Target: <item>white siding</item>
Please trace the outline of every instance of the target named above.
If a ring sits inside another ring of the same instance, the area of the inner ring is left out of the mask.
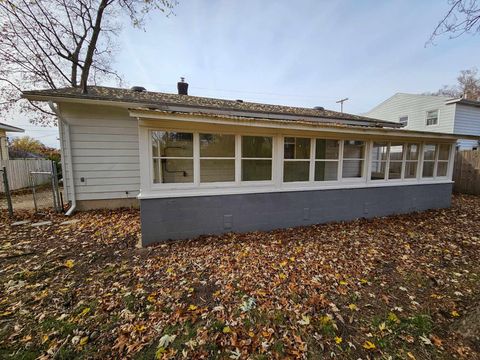
[[[61,107],[62,116],[70,123],[70,137],[72,149],[72,157],[76,200],[84,200],[130,198],[138,196],[140,186],[139,159],[138,129],[137,120],[129,117],[127,109],[101,106],[83,106],[63,103]],[[71,176],[65,169],[65,185]],[[66,159],[66,167],[68,167],[68,159]],[[84,178],[83,183],[80,178]]]
[[[0,131],[0,160],[8,160],[9,158],[7,142],[7,139],[5,131],[1,130]]]
[[[476,135],[480,136],[480,107],[469,106],[458,104],[456,106],[454,132],[459,134],[472,135]],[[479,142],[474,140],[464,140],[460,139],[457,144],[463,149],[470,149],[475,146],[479,146]]]
[[[455,105],[445,105],[445,102],[451,98],[448,97],[398,93],[383,102],[370,111],[365,114],[365,116],[382,120],[398,122],[400,117],[404,116],[408,116],[408,124],[404,129],[412,130],[427,131],[447,133],[452,133],[454,126]],[[439,109],[439,116],[438,125],[426,126],[426,112]]]

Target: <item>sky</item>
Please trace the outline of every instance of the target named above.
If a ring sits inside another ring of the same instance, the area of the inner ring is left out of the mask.
[[[447,84],[455,84],[458,71],[480,66],[480,36],[465,35],[456,39],[445,36],[436,39],[435,44],[426,44],[432,31],[448,9],[447,0],[360,1],[356,0],[333,1],[315,0],[255,0],[180,0],[173,16],[166,17],[159,13],[151,14],[143,31],[125,24],[119,40],[120,45],[114,66],[124,77],[126,86],[144,86],[148,91],[176,92],[176,83],[182,75],[189,84],[189,94],[192,95],[307,107],[320,106],[333,110],[340,110],[337,100],[348,97],[343,111],[356,114],[364,113],[397,92],[418,93],[434,91]],[[26,134],[35,137],[50,146],[58,146],[58,133],[56,129],[42,129],[27,123],[29,119],[17,118],[11,124],[26,128]]]

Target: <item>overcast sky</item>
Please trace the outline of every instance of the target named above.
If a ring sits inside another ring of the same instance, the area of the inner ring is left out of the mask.
[[[145,32],[126,26],[121,38],[121,47],[115,66],[124,76],[127,86],[140,85],[151,91],[176,92],[176,83],[180,76],[185,76],[192,95],[310,107],[319,106],[334,110],[340,109],[334,101],[348,96],[344,111],[354,113],[366,112],[380,102],[397,92],[417,93],[436,90],[445,84],[454,84],[459,70],[480,66],[480,36],[465,35],[457,39],[438,38],[435,45],[424,46],[437,23],[448,9],[447,0],[358,1],[280,0],[245,0],[241,1],[221,0],[180,0],[174,16],[167,18],[157,14],[148,21]],[[25,120],[16,119],[14,125],[27,127],[27,133],[52,146],[58,144],[56,129],[36,129]]]

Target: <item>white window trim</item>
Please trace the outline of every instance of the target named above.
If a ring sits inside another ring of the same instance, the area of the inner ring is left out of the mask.
[[[194,131],[190,130],[159,127],[139,127],[140,151],[140,178],[141,186],[140,199],[211,195],[259,193],[271,192],[359,188],[425,184],[452,183],[454,151],[455,147],[450,143],[450,156],[448,166],[448,174],[444,177],[422,178],[423,168],[423,150],[425,142],[417,141],[409,141],[404,143],[404,154],[402,162],[402,179],[388,179],[388,172],[385,180],[370,180],[371,154],[373,141],[385,141],[389,143],[399,143],[399,141],[387,139],[365,140],[342,136],[334,137],[277,134],[234,133],[230,131]],[[197,170],[194,174],[195,183],[173,184],[153,184],[153,168],[151,138],[151,131],[163,131],[194,132],[194,166]],[[198,170],[200,159],[199,133],[235,134],[235,182],[223,182],[199,183],[200,174]],[[272,181],[241,181],[241,135],[250,136],[267,136],[273,138],[272,157]],[[310,176],[309,181],[283,183],[283,137],[299,137],[311,139],[310,162]],[[333,181],[314,181],[314,175],[316,139],[330,139],[339,141],[339,159],[318,159],[318,161],[338,161],[338,179]],[[365,142],[363,178],[342,178],[344,141],[354,139]],[[417,178],[405,179],[406,155],[406,144],[419,144],[419,156],[417,162]]]
[[[405,127],[407,127],[409,122],[409,116],[407,115],[401,115],[403,116],[399,116],[399,123],[401,124],[405,124]],[[402,117],[403,118],[406,118],[407,119],[406,123],[401,122]]]
[[[440,109],[431,109],[426,111],[425,110],[425,114],[424,123],[426,127],[434,127],[439,126],[440,122]],[[437,111],[437,120],[436,124],[432,124],[428,125],[427,123],[428,113],[433,111]]]

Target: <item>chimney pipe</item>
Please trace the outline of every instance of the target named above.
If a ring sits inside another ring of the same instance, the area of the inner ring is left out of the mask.
[[[185,82],[185,78],[183,77],[181,77],[181,81],[177,83],[178,94],[181,95],[188,95],[188,83]]]

